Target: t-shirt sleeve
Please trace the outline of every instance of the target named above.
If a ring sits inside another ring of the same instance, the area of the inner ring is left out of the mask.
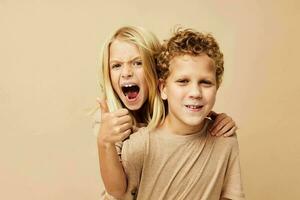
[[[224,183],[222,191],[222,198],[237,200],[243,200],[245,199],[245,195],[243,189],[241,175],[240,163],[239,156],[239,151],[238,142],[235,135],[234,137],[233,135],[232,142],[232,147],[226,172],[225,177]]]
[[[127,176],[128,188],[127,194],[128,193],[135,196],[139,185],[140,178],[143,166],[144,158],[146,154],[147,149],[147,145],[148,133],[145,128],[141,128],[136,132],[131,135],[130,135],[129,139],[125,140],[123,143],[121,158],[124,169]]]

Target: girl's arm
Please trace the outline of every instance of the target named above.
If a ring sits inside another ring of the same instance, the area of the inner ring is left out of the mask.
[[[236,132],[237,128],[237,127],[234,120],[229,116],[227,114],[223,113],[218,114],[213,111],[210,113],[210,117],[213,119],[213,123],[209,130],[212,135],[219,136],[224,135],[225,137],[233,135]]]
[[[115,112],[109,113],[105,100],[99,101],[98,102],[101,108],[101,125],[99,130],[98,139],[98,147],[100,170],[102,178],[105,188],[108,193],[116,198],[121,198],[125,193],[127,188],[127,184],[126,175],[124,171],[117,152],[115,145],[116,142],[122,141],[129,136],[131,132],[132,122],[127,109],[121,109]]]
[[[105,144],[101,142],[98,142],[98,149],[100,166],[100,170],[103,182],[107,193],[116,198],[122,198],[122,197],[125,193],[127,188],[126,175],[124,171],[115,147],[114,144]]]

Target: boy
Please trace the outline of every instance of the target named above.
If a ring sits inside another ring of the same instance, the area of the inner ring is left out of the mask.
[[[108,191],[115,191],[112,195],[121,199],[130,199],[135,198],[143,200],[161,199],[166,200],[185,199],[189,200],[204,199],[244,199],[241,180],[238,151],[238,145],[236,137],[213,137],[207,133],[207,127],[210,121],[207,117],[215,102],[217,90],[220,85],[223,72],[223,56],[215,39],[211,36],[187,29],[179,30],[167,41],[158,57],[158,72],[160,80],[159,87],[162,99],[166,102],[167,112],[165,119],[153,130],[142,128],[123,143],[122,156],[123,171],[121,167],[114,169],[119,169],[116,173],[118,177],[113,177],[109,183],[105,183]],[[127,182],[123,178],[127,176]]]

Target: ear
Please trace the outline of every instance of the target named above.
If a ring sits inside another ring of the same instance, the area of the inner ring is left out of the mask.
[[[167,100],[166,85],[166,84],[165,80],[161,79],[160,78],[158,83],[159,85],[159,89],[161,97],[163,100]]]

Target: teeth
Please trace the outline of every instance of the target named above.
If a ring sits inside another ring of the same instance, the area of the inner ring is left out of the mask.
[[[197,105],[187,105],[187,107],[193,109],[198,109],[202,107],[198,105]]]
[[[135,84],[126,84],[122,85],[122,87],[132,87],[137,85]]]
[[[123,87],[130,87],[135,86],[133,84],[129,84],[127,85],[123,85]]]
[[[140,89],[138,85],[134,83],[124,83],[121,87],[122,90],[125,96],[127,96],[130,92],[131,94],[135,93],[138,93]]]

